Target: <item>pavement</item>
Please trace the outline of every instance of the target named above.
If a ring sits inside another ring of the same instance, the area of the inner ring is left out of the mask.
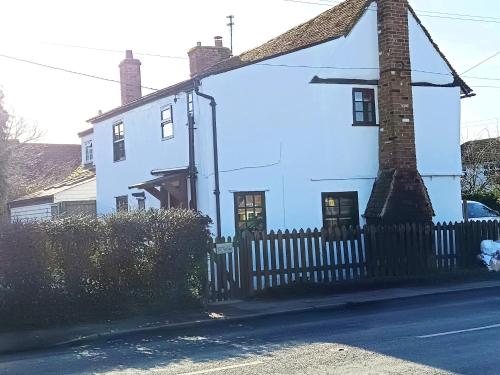
[[[499,374],[498,349],[500,345],[500,286],[478,289],[456,290],[451,293],[427,294],[404,299],[390,299],[380,303],[349,304],[340,309],[323,309],[291,313],[235,322],[226,320],[219,324],[185,328],[181,330],[160,330],[140,333],[69,347],[62,347],[43,351],[0,356],[0,374],[72,374],[76,375],[87,374],[109,375],[122,374],[153,374],[176,375],[232,374],[247,375],[276,374],[331,374],[362,375],[366,374],[485,375]]]
[[[42,330],[0,333],[0,354],[18,353],[27,351],[44,350],[82,345],[127,337],[138,334],[153,334],[160,331],[176,331],[228,323],[234,323],[286,315],[318,311],[323,311],[395,301],[400,301],[417,297],[447,295],[464,292],[486,290],[500,287],[500,281],[482,281],[443,286],[392,288],[351,293],[282,300],[236,300],[211,304],[203,311],[195,311],[176,315],[175,317],[158,315],[152,316],[144,316],[128,319],[92,324],[86,324]]]

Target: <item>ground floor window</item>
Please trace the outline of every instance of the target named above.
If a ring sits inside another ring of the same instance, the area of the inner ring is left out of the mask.
[[[244,230],[256,231],[265,231],[266,227],[265,192],[238,192],[234,194],[235,214],[236,232],[238,233]]]
[[[323,227],[326,228],[337,226],[354,226],[359,225],[358,192],[328,192],[322,194]]]
[[[120,196],[115,198],[116,200],[116,211],[119,212],[124,211],[128,211],[128,196]]]

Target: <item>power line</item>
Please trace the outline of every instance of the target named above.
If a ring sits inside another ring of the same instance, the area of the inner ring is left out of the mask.
[[[63,68],[53,66],[29,60],[11,56],[0,54],[0,57],[16,61],[38,66],[68,73],[104,81],[118,83],[122,83],[118,80],[112,79],[93,75]],[[142,88],[154,91],[158,91],[158,89],[153,88],[145,86],[141,86]]]
[[[492,23],[500,24],[500,18],[496,17],[480,16],[465,14],[450,13],[420,10],[414,10],[419,16],[446,19],[477,22]],[[341,3],[336,1],[325,1],[322,3],[313,1],[297,0],[282,0],[288,2],[299,3],[315,5],[324,6],[329,6]],[[375,9],[367,9],[370,10],[375,11]]]
[[[44,44],[48,45],[64,47],[81,49],[98,51],[105,52],[119,53],[121,54],[125,51],[113,49],[100,48],[77,45],[58,43],[53,43],[45,42]],[[134,52],[135,55],[144,56],[164,58],[168,59],[187,60],[187,57],[168,55],[157,54],[141,52]]]
[[[497,52],[487,58],[476,64],[462,73],[463,74],[467,73],[483,64],[499,55],[500,55],[500,51],[497,51]]]

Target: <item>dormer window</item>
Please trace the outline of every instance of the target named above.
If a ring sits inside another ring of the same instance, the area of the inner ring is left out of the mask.
[[[172,105],[169,105],[161,109],[161,127],[162,139],[168,139],[173,138],[173,118]]]
[[[91,140],[84,142],[85,161],[84,165],[85,164],[92,164],[93,162],[93,153],[92,142]]]
[[[115,162],[125,160],[125,154],[124,131],[124,127],[123,122],[118,122],[113,125],[113,157]]]
[[[376,126],[375,103],[375,89],[359,88],[353,88],[353,125],[358,126]]]

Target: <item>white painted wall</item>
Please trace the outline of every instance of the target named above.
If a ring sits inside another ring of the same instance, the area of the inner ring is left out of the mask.
[[[52,203],[41,204],[21,207],[13,208],[11,210],[11,221],[38,220],[42,220],[51,219],[51,209]]]
[[[87,162],[86,157],[86,146],[87,142],[93,142],[93,133],[92,133],[85,136],[81,137],[81,157],[82,165],[90,164],[92,163]]]
[[[94,125],[94,158],[97,176],[97,206],[98,214],[110,213],[115,211],[115,196],[129,195],[129,208],[137,207],[137,200],[131,194],[138,190],[128,190],[129,186],[152,179],[150,172],[155,169],[168,169],[188,166],[188,139],[186,111],[186,94],[179,94],[176,104],[173,97],[163,98],[135,109],[116,117]],[[112,124],[118,121],[123,121],[124,125],[126,160],[118,162],[113,162],[113,141]],[[166,140],[161,139],[160,109],[168,104],[172,104],[174,120],[174,137]],[[146,199],[146,207],[159,208],[159,202],[147,194]]]
[[[378,44],[376,12],[367,11],[348,36],[264,62],[203,79],[200,90],[215,97],[217,103],[222,229],[224,235],[235,233],[233,192],[238,191],[266,191],[268,229],[318,227],[322,225],[321,192],[358,191],[360,214],[364,213],[378,169],[378,127],[352,127],[352,85],[309,84],[314,75],[324,78],[378,79]],[[175,139],[162,142],[160,136],[160,106],[173,102],[172,97],[159,100],[97,124],[94,128],[94,154],[97,170],[97,204],[99,213],[114,212],[115,197],[127,194],[132,204],[128,186],[151,179],[150,170],[155,169],[185,167],[188,163],[188,148],[185,94],[181,94],[174,108]],[[420,88],[414,88],[417,161],[428,188],[438,220],[460,220],[460,146],[459,141],[460,95],[458,88]],[[195,145],[198,174],[198,204],[201,211],[215,218],[211,109],[206,99],[195,96]],[[414,20],[410,19],[410,47],[415,69],[448,73],[448,68]],[[124,122],[127,160],[113,164],[112,147],[112,123],[119,120]],[[415,71],[413,80],[448,84],[440,74],[422,76]],[[159,202],[147,194],[147,207],[158,207]]]
[[[96,178],[93,178],[62,191],[54,194],[54,203],[74,201],[96,200]]]

